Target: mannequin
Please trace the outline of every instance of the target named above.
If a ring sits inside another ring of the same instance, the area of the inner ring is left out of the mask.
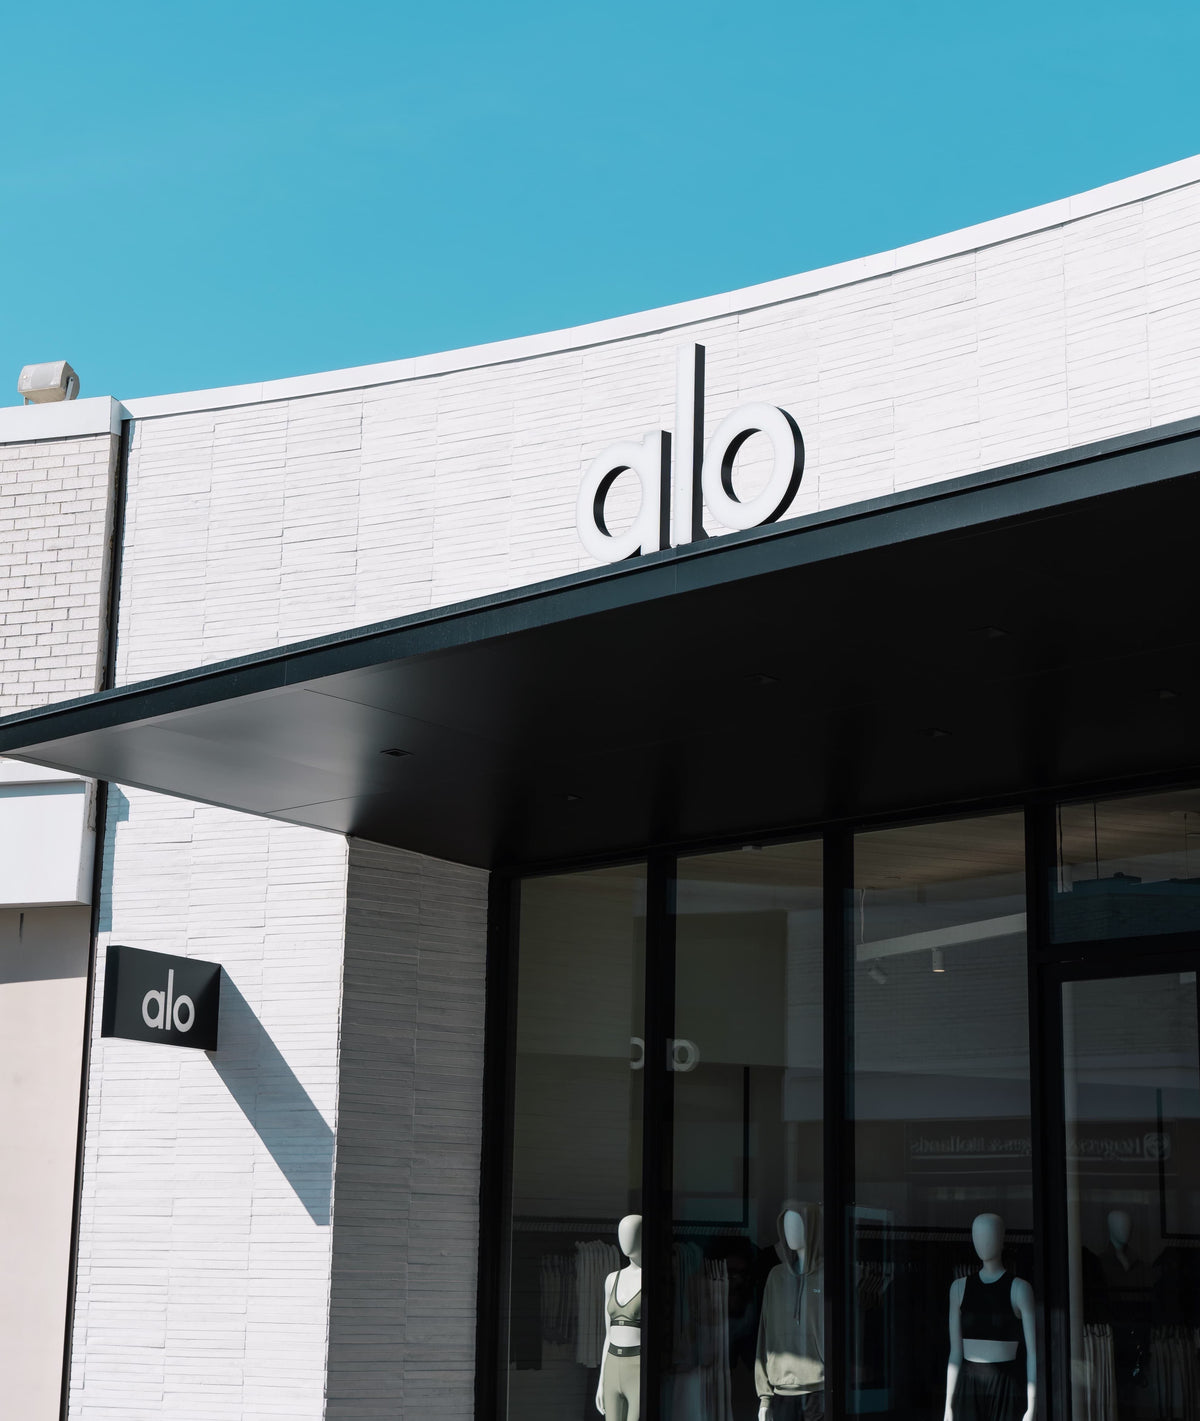
[[[605,1341],[595,1402],[597,1411],[609,1421],[640,1421],[640,1382],[642,1255],[641,1237],[642,1221],[640,1214],[623,1217],[618,1226],[618,1240],[622,1253],[630,1260],[625,1267],[607,1276],[605,1283]]]
[[[1129,1250],[1133,1227],[1131,1215],[1125,1210],[1111,1210],[1107,1216],[1109,1242],[1116,1260],[1123,1271],[1128,1274],[1134,1265]]]
[[[777,1220],[779,1241],[775,1247],[781,1261],[768,1274],[760,1317],[755,1373],[759,1401],[758,1421],[822,1421],[824,1413],[824,1358],[822,1228],[820,1205],[785,1200]]]
[[[1153,1406],[1154,1400],[1150,1386],[1150,1355],[1152,1312],[1151,1270],[1138,1257],[1132,1245],[1133,1221],[1129,1211],[1115,1208],[1107,1214],[1108,1246],[1101,1255],[1100,1263],[1113,1330],[1114,1361],[1120,1410],[1123,1417],[1134,1416]]]
[[[1002,1261],[1005,1232],[1004,1220],[997,1214],[980,1214],[972,1223],[972,1242],[982,1267],[976,1272],[951,1284],[949,1311],[950,1353],[947,1371],[945,1421],[1033,1421],[1036,1401],[1036,1342],[1033,1291],[1029,1283],[1008,1273]],[[1026,1349],[1024,1388],[1016,1360],[1022,1339]]]

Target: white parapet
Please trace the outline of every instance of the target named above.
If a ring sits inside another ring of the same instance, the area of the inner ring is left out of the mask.
[[[81,905],[90,903],[94,845],[93,782],[62,772],[0,759],[0,908]]]

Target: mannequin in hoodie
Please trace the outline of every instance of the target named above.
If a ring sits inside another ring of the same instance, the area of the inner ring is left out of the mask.
[[[824,1413],[824,1358],[822,1229],[820,1205],[785,1200],[777,1221],[779,1239],[775,1249],[781,1260],[767,1276],[759,1325],[755,1373],[759,1400],[759,1421],[822,1421]]]
[[[605,1283],[605,1341],[595,1402],[597,1411],[609,1421],[639,1421],[640,1405],[641,1288],[642,1284],[641,1255],[642,1218],[638,1214],[623,1217],[618,1226],[618,1242],[629,1263],[622,1269],[607,1276]]]
[[[1036,1394],[1036,1347],[1033,1291],[1029,1283],[1007,1272],[1001,1259],[1006,1231],[1003,1219],[995,1214],[981,1214],[972,1223],[972,1241],[981,1265],[979,1270],[951,1284],[949,1312],[950,1352],[947,1374],[945,1421],[1034,1421]],[[1022,1339],[1027,1352],[1023,1376],[1016,1362]]]

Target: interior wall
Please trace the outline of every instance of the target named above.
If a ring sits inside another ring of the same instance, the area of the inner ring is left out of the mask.
[[[466,1421],[473,1413],[488,876],[485,872],[351,839],[349,853],[340,1063],[326,1421],[354,1421],[397,1416]]]
[[[0,910],[0,1137],[5,1142],[0,1177],[0,1366],[5,1412],[26,1421],[56,1421],[59,1410],[70,1244],[90,916],[87,907]]]

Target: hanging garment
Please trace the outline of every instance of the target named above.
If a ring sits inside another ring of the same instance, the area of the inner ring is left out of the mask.
[[[1200,1368],[1192,1329],[1179,1325],[1155,1327],[1152,1331],[1150,1345],[1150,1378],[1158,1421],[1198,1421],[1198,1403],[1200,1399]]]
[[[598,1239],[576,1243],[576,1362],[591,1369],[599,1367],[602,1359],[606,1332],[606,1299],[605,1286],[608,1275],[619,1270],[624,1259],[616,1246]]]
[[[704,1421],[732,1421],[732,1390],[729,1345],[728,1276],[726,1264],[721,1260],[706,1260],[703,1269],[701,1316],[702,1338],[700,1357],[704,1392]]]
[[[558,1345],[570,1345],[575,1341],[577,1324],[577,1291],[575,1258],[573,1254],[543,1254],[541,1261],[541,1321],[543,1342]]]
[[[1087,1323],[1084,1329],[1084,1382],[1083,1399],[1084,1414],[1079,1421],[1117,1421],[1116,1388],[1112,1326],[1107,1323]]]

